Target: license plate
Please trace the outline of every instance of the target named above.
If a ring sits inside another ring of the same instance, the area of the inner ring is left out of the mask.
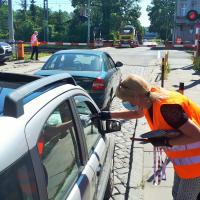
[[[122,47],[129,47],[131,45],[127,44],[121,44]]]

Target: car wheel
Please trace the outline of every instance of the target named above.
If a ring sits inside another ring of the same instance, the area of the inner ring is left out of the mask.
[[[112,164],[110,173],[106,188],[105,194],[104,196],[104,200],[109,200],[112,195],[112,193],[114,186],[114,156],[113,154]]]
[[[0,60],[0,64],[4,64],[5,60]]]

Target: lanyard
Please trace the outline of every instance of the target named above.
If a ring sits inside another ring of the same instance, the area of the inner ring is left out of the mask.
[[[153,165],[155,166],[153,166],[154,172],[154,177],[153,184],[156,185],[160,185],[160,184],[162,180],[166,180],[166,166],[168,161],[167,156],[164,161],[163,163],[162,155],[163,149],[159,147],[154,147],[153,152],[153,157],[154,161]]]

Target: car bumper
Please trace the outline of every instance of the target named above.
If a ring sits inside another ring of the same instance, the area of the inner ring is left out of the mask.
[[[4,61],[7,60],[12,56],[12,52],[8,52],[10,53],[2,54],[0,56],[0,61]]]

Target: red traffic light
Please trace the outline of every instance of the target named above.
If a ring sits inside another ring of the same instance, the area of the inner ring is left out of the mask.
[[[196,10],[191,10],[189,11],[188,11],[187,15],[187,19],[191,21],[195,21],[198,17],[198,14]]]

